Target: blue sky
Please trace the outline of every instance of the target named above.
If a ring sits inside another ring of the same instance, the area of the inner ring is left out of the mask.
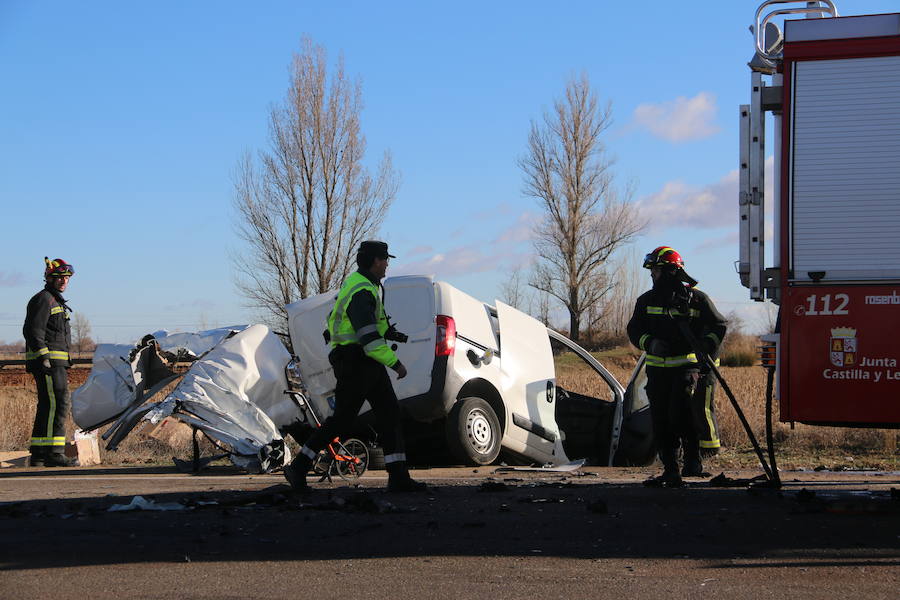
[[[125,343],[156,329],[187,330],[255,321],[236,290],[230,254],[243,250],[234,233],[233,174],[240,155],[267,145],[267,110],[285,96],[290,61],[304,34],[326,48],[332,61],[342,52],[348,74],[361,78],[365,105],[361,118],[372,169],[388,149],[403,181],[381,232],[398,258],[390,265],[395,273],[426,270],[484,300],[492,301],[510,270],[533,262],[528,235],[540,209],[522,194],[522,175],[515,162],[524,153],[530,124],[563,93],[567,79],[585,72],[601,99],[612,101],[614,124],[605,138],[620,184],[635,183],[634,199],[655,222],[635,244],[636,257],[661,244],[673,245],[683,253],[690,272],[726,313],[736,310],[749,317],[758,312],[733,270],[737,249],[736,185],[738,104],[747,102],[752,39],[748,29],[759,3],[738,1],[672,3],[578,2],[229,2],[38,2],[0,1],[0,200],[3,217],[0,268],[0,340],[19,340],[26,300],[42,286],[43,256],[63,257],[77,267],[66,297],[90,320],[96,340]],[[846,15],[893,11],[896,2],[858,0],[837,4]]]

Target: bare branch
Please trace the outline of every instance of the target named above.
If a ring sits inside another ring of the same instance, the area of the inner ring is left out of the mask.
[[[251,306],[262,310],[264,321],[284,327],[285,304],[336,288],[354,266],[353,257],[356,246],[376,234],[399,186],[399,179],[386,152],[374,179],[364,167],[366,141],[361,131],[362,85],[346,76],[342,56],[329,73],[326,50],[304,37],[300,53],[292,58],[290,85],[284,102],[269,111],[269,148],[259,152],[255,161],[249,154],[239,162],[234,179],[234,204],[238,217],[236,231],[247,250],[232,257],[238,275],[236,286]]]
[[[570,317],[570,336],[577,341],[581,328],[582,314],[596,315],[598,306],[613,288],[614,280],[606,271],[606,262],[615,251],[632,240],[645,227],[630,201],[632,191],[619,192],[613,185],[612,159],[607,156],[602,136],[612,123],[611,105],[602,108],[585,75],[567,84],[563,98],[555,100],[552,111],[544,113],[542,125],[532,123],[525,155],[518,160],[524,176],[523,193],[537,199],[547,215],[535,228],[534,246],[540,261],[534,270],[530,284],[536,289],[560,301],[568,310]]]

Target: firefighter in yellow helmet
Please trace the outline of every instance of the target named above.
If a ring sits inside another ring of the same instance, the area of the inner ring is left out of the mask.
[[[77,460],[65,457],[65,424],[70,412],[70,400],[67,387],[67,370],[71,365],[69,350],[71,337],[69,319],[70,310],[62,294],[66,289],[70,278],[74,273],[73,266],[62,259],[49,260],[45,256],[45,287],[31,298],[27,306],[23,332],[26,344],[26,370],[33,375],[37,387],[38,403],[30,444],[31,466],[69,467],[78,465]]]
[[[726,331],[726,321],[706,294],[695,287],[697,282],[684,272],[684,262],[679,253],[669,246],[661,246],[646,255],[643,266],[651,271],[653,287],[638,298],[627,329],[631,342],[646,353],[647,393],[650,404],[654,435],[663,469],[662,475],[647,480],[646,485],[665,487],[680,487],[683,477],[703,476],[697,425],[693,422],[692,401],[703,367],[703,358],[698,352],[715,358]],[[679,445],[683,455],[683,467],[679,473],[678,462]]]
[[[375,414],[380,440],[384,448],[389,491],[412,492],[426,490],[425,484],[411,479],[406,464],[405,443],[402,432],[399,406],[387,369],[395,370],[399,379],[406,376],[407,371],[386,340],[405,342],[407,338],[389,325],[383,304],[380,282],[385,276],[389,261],[388,244],[380,241],[363,241],[359,247],[356,258],[358,269],[344,281],[328,319],[328,336],[332,348],[329,357],[336,379],[334,413],[310,436],[293,462],[284,468],[285,477],[296,491],[308,491],[306,475],[319,451],[331,440],[347,431],[358,414],[364,402],[368,400]]]

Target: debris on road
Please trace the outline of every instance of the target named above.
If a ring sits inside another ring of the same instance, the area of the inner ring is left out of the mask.
[[[579,469],[586,463],[585,459],[579,459],[565,464],[553,466],[548,464],[540,467],[532,466],[520,466],[516,467],[506,466],[502,466],[495,469],[495,473],[514,472],[571,472]]]
[[[709,482],[710,487],[746,487],[756,482],[765,481],[767,477],[763,474],[752,478],[734,479],[728,477],[723,472],[714,477]]]
[[[148,500],[139,495],[133,497],[132,501],[127,505],[119,504],[115,504],[108,508],[106,512],[120,512],[137,510],[156,511],[178,511],[187,510],[188,507],[179,503],[158,503],[152,500]]]
[[[493,481],[485,481],[479,486],[478,491],[481,492],[491,493],[500,492],[506,492],[511,491],[512,487],[503,482]]]

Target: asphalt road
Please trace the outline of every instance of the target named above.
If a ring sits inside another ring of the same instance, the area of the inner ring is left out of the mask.
[[[649,489],[640,484],[650,470],[589,468],[574,473],[500,472],[493,468],[420,470],[414,475],[432,484],[427,495],[387,494],[384,472],[371,471],[355,486],[314,482],[315,492],[305,498],[292,495],[278,475],[249,476],[221,467],[193,477],[164,468],[4,469],[0,472],[0,598],[273,598],[303,596],[322,598],[658,598],[897,598],[900,579],[900,473],[782,473],[782,490],[714,487],[701,478],[678,490]],[[168,503],[175,511],[109,511],[114,505],[129,506],[138,494],[157,508]],[[747,478],[757,473],[725,472],[730,479]]]

